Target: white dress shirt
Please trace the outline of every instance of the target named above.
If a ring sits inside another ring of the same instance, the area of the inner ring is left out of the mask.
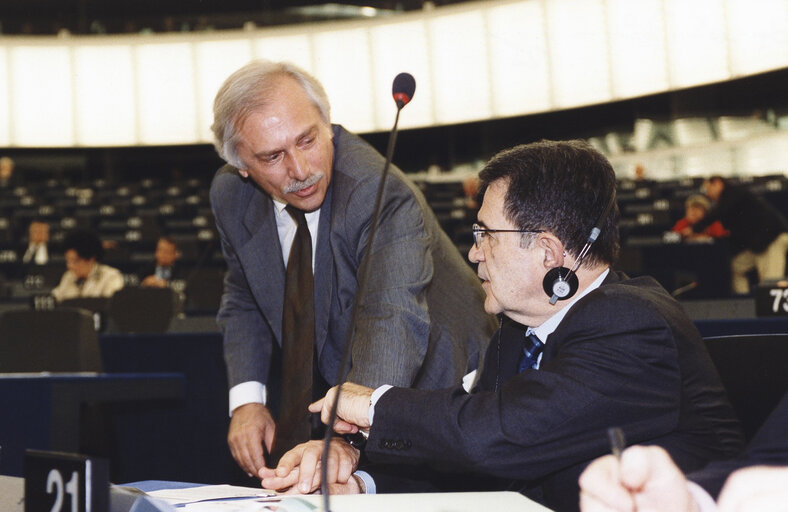
[[[229,402],[230,416],[234,409],[248,403],[267,403],[267,388],[265,384],[257,381],[247,381],[232,387],[229,393]],[[274,206],[277,229],[285,268],[287,264],[290,251],[297,229],[297,223],[285,209],[287,204],[274,200]],[[312,267],[314,271],[316,248],[320,209],[307,213],[305,216],[312,240]]]

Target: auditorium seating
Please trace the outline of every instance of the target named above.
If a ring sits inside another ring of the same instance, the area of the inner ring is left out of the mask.
[[[78,227],[95,229],[104,240],[114,242],[114,246],[106,250],[105,262],[125,273],[128,284],[138,284],[136,271],[152,261],[157,236],[164,232],[175,239],[182,254],[181,266],[206,270],[207,280],[189,280],[193,298],[186,297],[185,312],[207,312],[218,307],[220,288],[214,276],[225,268],[207,195],[209,184],[207,180],[193,179],[170,183],[145,180],[111,184],[103,179],[63,186],[52,180],[0,191],[0,270],[8,282],[6,289],[11,298],[45,293],[56,285],[66,266],[55,248],[50,266],[31,275],[18,261],[19,247],[25,242],[27,225],[32,218],[44,219],[50,226],[52,243],[54,248],[67,231]],[[699,191],[703,178],[697,175],[665,180],[643,180],[621,179],[618,184],[617,198],[621,214],[622,253],[619,268],[633,275],[653,274],[671,292],[695,280],[700,284],[683,298],[727,297],[728,253],[724,242],[703,246],[691,246],[663,236],[683,214],[685,197]],[[470,227],[476,216],[475,208],[467,207],[461,182],[475,171],[466,165],[462,173],[416,174],[410,175],[424,193],[442,227],[464,256],[471,245]],[[664,139],[665,143],[676,144],[708,139],[709,133],[719,138],[738,140],[746,133],[763,129],[762,121],[747,118],[723,117],[716,120],[702,118],[678,120],[671,122],[638,120],[635,131],[637,144],[652,149]],[[761,176],[733,178],[734,182],[744,183],[788,216],[788,178],[780,173]]]
[[[705,338],[706,346],[717,369],[732,405],[740,420],[747,440],[751,439],[760,426],[788,390],[788,333],[781,334],[746,334]]]
[[[167,331],[171,320],[176,310],[178,297],[171,288],[152,288],[132,286],[127,286],[116,292],[110,299],[108,314],[112,330],[116,332],[135,333],[154,333]]]
[[[21,309],[6,311],[0,318],[0,373],[17,372],[68,372],[101,371],[101,363],[97,335],[90,312],[77,308],[59,308],[52,310],[39,310]]]

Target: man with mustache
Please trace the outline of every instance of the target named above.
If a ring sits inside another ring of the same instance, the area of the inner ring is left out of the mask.
[[[291,428],[280,427],[288,414],[303,415],[297,428],[310,421],[307,404],[339,380],[341,355],[350,329],[355,328],[349,381],[370,386],[391,382],[406,387],[433,389],[451,385],[467,371],[477,367],[495,320],[483,310],[484,294],[475,275],[443,231],[419,190],[395,167],[388,176],[379,229],[370,254],[369,280],[355,326],[350,322],[358,291],[358,274],[367,246],[374,202],[384,160],[372,147],[340,126],[330,124],[330,105],[321,84],[291,64],[255,61],[234,72],[221,87],[215,99],[213,128],[216,150],[228,164],[219,170],[211,186],[211,201],[228,266],[223,297],[217,319],[223,333],[232,415],[227,441],[235,460],[251,476],[298,442]],[[314,345],[311,358],[296,377],[312,372],[312,394],[298,410],[280,410],[275,422],[276,408],[296,386],[287,377],[291,333],[314,329],[306,335]],[[299,299],[284,299],[291,249],[301,255],[310,249],[313,274],[306,270],[315,292]],[[288,319],[288,309],[294,303],[304,309]]]

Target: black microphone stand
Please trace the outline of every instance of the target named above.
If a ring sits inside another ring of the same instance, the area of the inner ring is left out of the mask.
[[[341,392],[341,385],[345,382],[349,369],[352,341],[355,333],[356,319],[360,303],[364,301],[362,294],[366,292],[366,286],[370,256],[377,230],[384,191],[385,183],[391,163],[397,134],[397,129],[400,112],[406,102],[396,100],[397,110],[394,125],[388,141],[385,163],[377,191],[369,237],[359,272],[357,292],[351,312],[350,327],[348,331],[340,369],[339,387],[330,411],[330,416],[324,439],[321,468],[321,493],[323,497],[323,508],[324,512],[330,512],[330,495],[327,480],[328,459],[333,431],[333,426],[337,416],[337,409]]]

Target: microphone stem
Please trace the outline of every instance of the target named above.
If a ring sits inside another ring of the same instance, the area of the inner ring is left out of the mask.
[[[386,180],[391,163],[397,135],[397,129],[399,117],[402,107],[398,101],[394,124],[388,142],[385,162],[377,191],[372,220],[370,226],[368,239],[359,270],[357,291],[352,308],[350,322],[340,367],[339,380],[339,386],[330,412],[330,416],[324,441],[321,469],[321,490],[324,512],[330,512],[330,494],[328,489],[327,476],[328,464],[331,440],[333,436],[333,426],[337,417],[337,410],[341,392],[341,384],[345,382],[349,371],[352,350],[351,349],[357,323],[357,314],[366,292],[368,269],[371,258],[373,244],[376,235]]]

